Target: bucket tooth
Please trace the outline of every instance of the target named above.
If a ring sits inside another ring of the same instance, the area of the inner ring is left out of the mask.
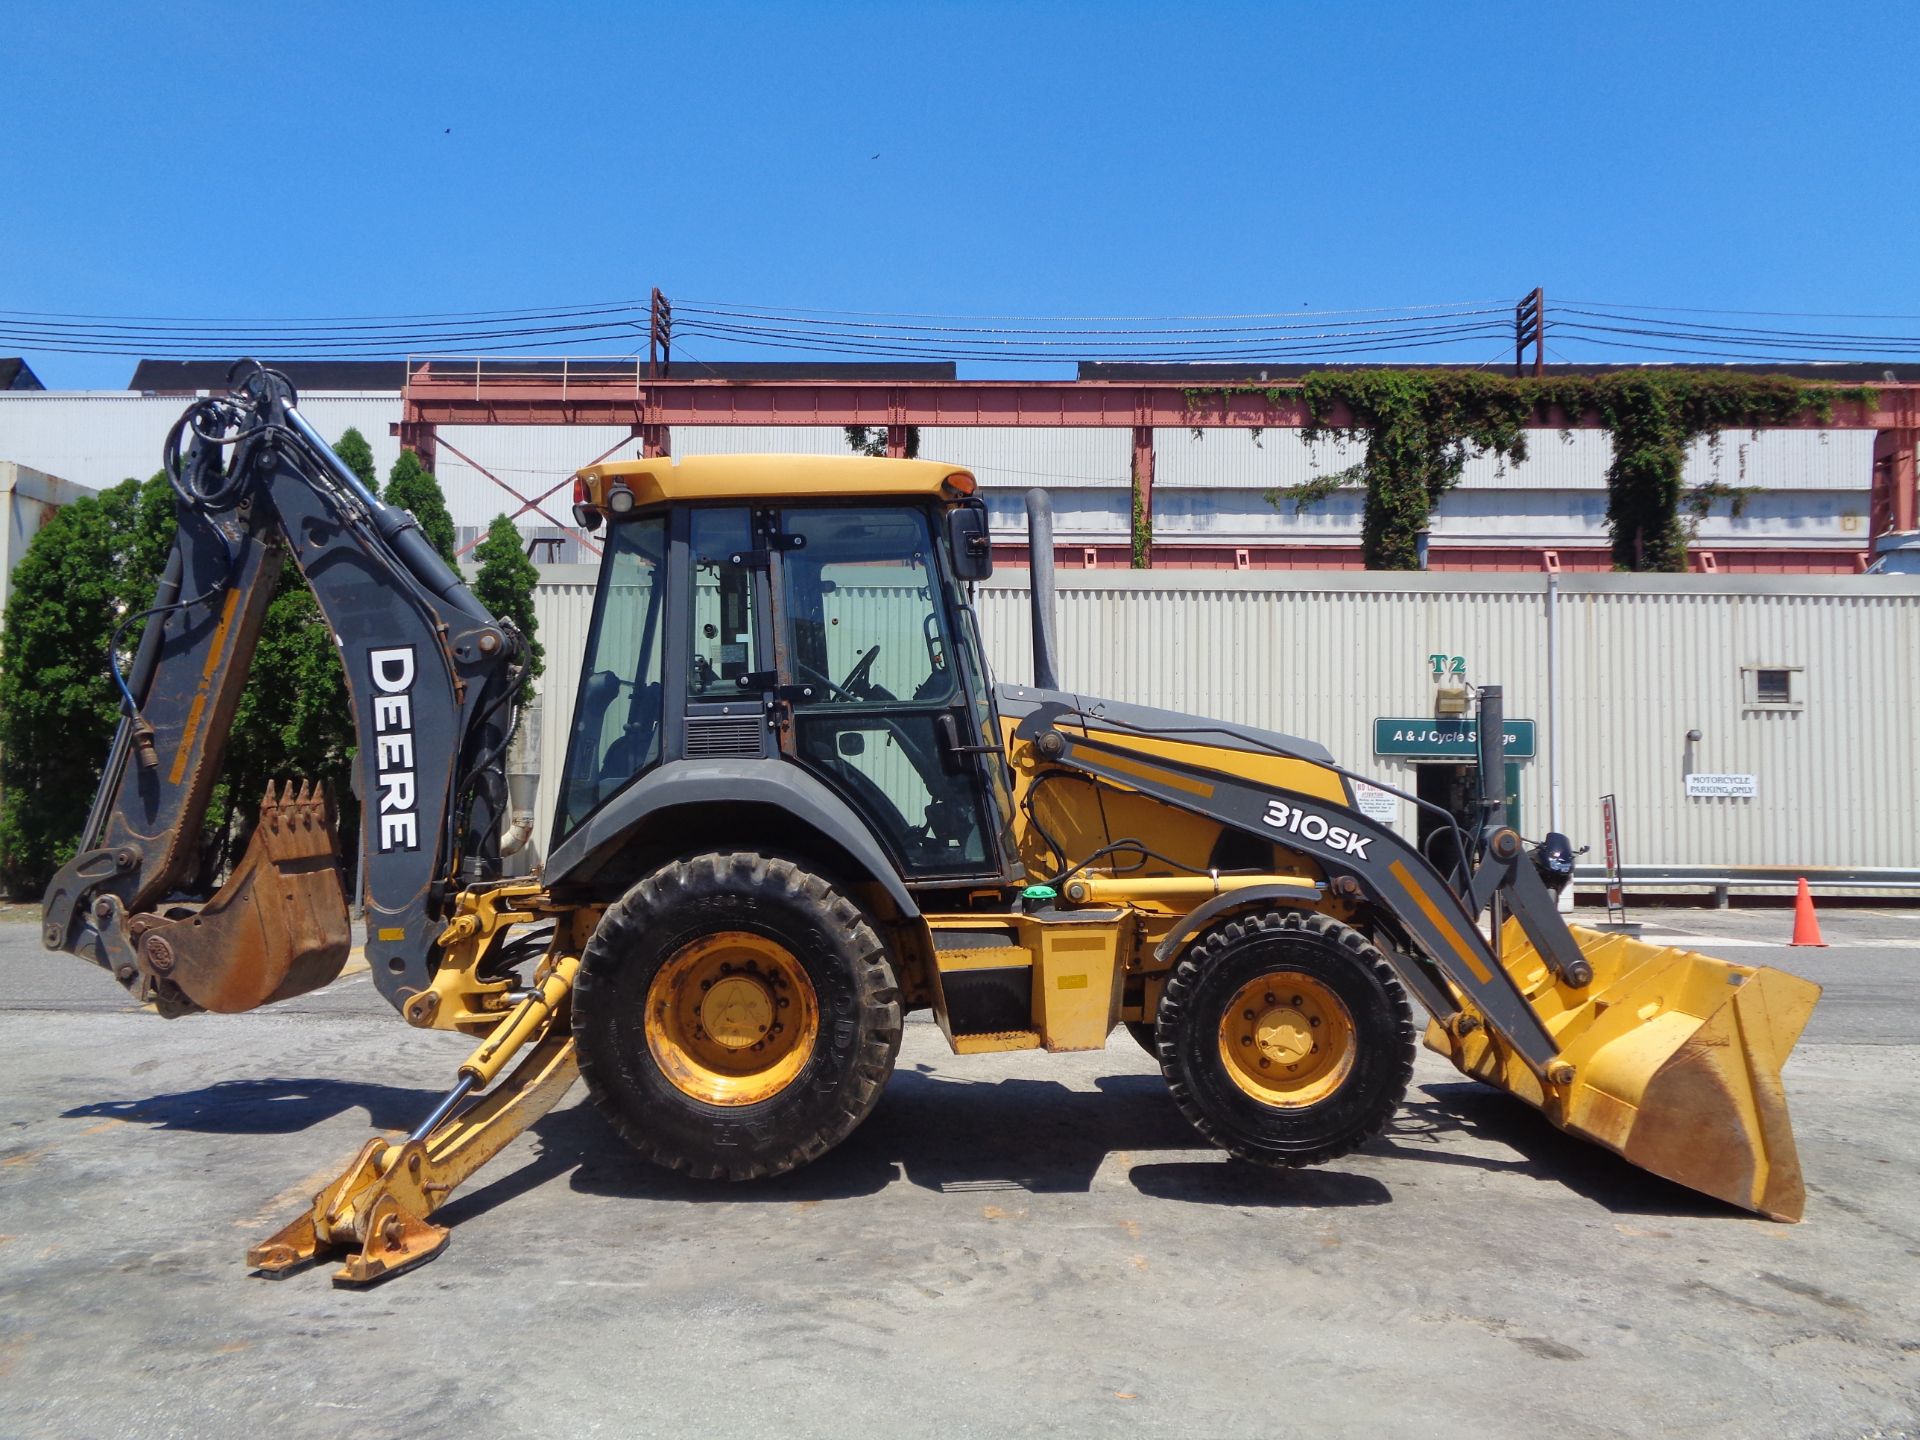
[[[1804,1208],[1804,1186],[1780,1073],[1820,994],[1819,986],[1785,972],[1724,961],[1697,953],[1577,928],[1573,932],[1595,973],[1591,985],[1576,989],[1555,982],[1529,991],[1533,1005],[1560,1047],[1559,1061],[1572,1067],[1570,1079],[1542,1079],[1505,1040],[1483,1028],[1464,1036],[1430,1024],[1426,1041],[1465,1073],[1527,1101],[1564,1131],[1598,1143],[1652,1173],[1775,1220],[1798,1220]],[[1541,961],[1514,921],[1502,933],[1502,962],[1516,980],[1541,973]]]

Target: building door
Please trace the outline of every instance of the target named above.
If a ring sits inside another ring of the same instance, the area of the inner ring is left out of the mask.
[[[1416,796],[1426,803],[1437,806],[1452,816],[1462,838],[1471,846],[1479,817],[1477,802],[1479,790],[1478,765],[1472,762],[1434,761],[1417,764]],[[1421,853],[1444,875],[1451,875],[1459,862],[1459,846],[1453,831],[1441,817],[1421,808],[1416,814],[1417,840]],[[1520,764],[1509,761],[1506,766],[1505,800],[1508,825],[1522,831]]]

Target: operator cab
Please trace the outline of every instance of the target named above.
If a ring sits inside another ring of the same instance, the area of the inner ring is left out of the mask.
[[[1008,780],[976,620],[963,586],[991,569],[985,515],[968,472],[932,462],[803,455],[644,460],[592,467],[577,478],[576,515],[589,526],[607,522],[602,568],[556,815],[555,847],[610,800],[664,767],[691,761],[707,766],[795,764],[822,781],[856,812],[910,885],[1005,884],[1012,855]]]

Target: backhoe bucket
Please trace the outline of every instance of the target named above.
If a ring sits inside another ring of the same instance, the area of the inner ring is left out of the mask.
[[[320,786],[287,783],[279,793],[269,783],[247,851],[222,888],[197,911],[179,907],[137,919],[139,952],[154,972],[172,981],[197,1007],[216,1012],[237,1013],[324,987],[339,975],[352,945],[332,804]]]
[[[1820,994],[1820,986],[1782,971],[1721,961],[1704,955],[1577,927],[1571,930],[1594,971],[1591,983],[1579,989],[1557,981],[1515,920],[1501,934],[1501,960],[1560,1046],[1561,1056],[1543,1081],[1503,1039],[1482,1025],[1461,1036],[1434,1021],[1425,1042],[1469,1075],[1526,1100],[1564,1131],[1603,1145],[1648,1171],[1774,1220],[1799,1220],[1805,1193],[1780,1073]]]

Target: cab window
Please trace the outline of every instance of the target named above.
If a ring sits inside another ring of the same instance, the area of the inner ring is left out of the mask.
[[[663,517],[616,523],[610,530],[556,809],[556,834],[566,835],[613,792],[659,761],[661,750],[662,691],[661,620],[665,590],[666,525]]]

